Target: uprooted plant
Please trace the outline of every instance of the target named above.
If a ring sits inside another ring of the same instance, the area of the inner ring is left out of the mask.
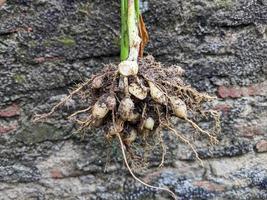
[[[87,108],[82,110],[78,110],[69,116],[69,119],[75,121],[79,126],[79,131],[87,130],[93,127],[106,127],[108,130],[105,136],[108,140],[118,139],[126,166],[133,177],[146,186],[155,189],[167,191],[176,199],[176,195],[170,190],[166,188],[152,186],[139,179],[133,172],[132,168],[137,165],[137,156],[134,149],[145,147],[136,145],[140,140],[144,142],[153,139],[155,145],[160,144],[162,148],[162,154],[160,166],[163,166],[166,147],[161,133],[163,129],[168,129],[170,134],[174,134],[179,139],[190,147],[198,160],[202,163],[195,148],[194,142],[187,138],[185,134],[180,133],[175,127],[170,118],[174,116],[185,121],[193,127],[195,131],[210,139],[211,144],[217,144],[216,135],[220,130],[219,114],[213,110],[206,110],[202,107],[205,102],[212,101],[214,98],[204,93],[199,92],[183,82],[182,77],[184,70],[180,67],[175,65],[168,67],[164,66],[160,63],[155,61],[152,56],[142,57],[144,47],[148,41],[148,35],[141,15],[139,11],[139,0],[121,0],[121,63],[117,65],[113,64],[106,65],[99,73],[95,74],[89,79],[77,85],[75,89],[71,91],[69,95],[56,105],[52,109],[48,114],[36,115],[34,121],[38,121],[48,117],[54,113],[59,107],[75,96],[85,100],[88,104]],[[195,117],[211,118],[215,121],[212,131],[207,131],[203,129],[194,121]]]

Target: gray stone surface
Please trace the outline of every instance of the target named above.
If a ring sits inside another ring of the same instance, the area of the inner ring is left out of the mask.
[[[34,113],[47,111],[59,100],[67,94],[67,89],[101,67],[106,63],[119,61],[119,1],[108,0],[8,0],[0,9],[0,167],[0,199],[6,200],[13,199],[69,199],[171,199],[166,194],[157,192],[144,187],[132,179],[122,163],[121,154],[116,142],[106,143],[100,132],[93,131],[83,139],[74,134],[75,129],[74,125],[66,121],[66,115],[80,104],[73,100],[44,124],[33,124],[30,120]],[[152,157],[153,164],[144,172],[139,172],[139,176],[154,185],[166,185],[176,193],[180,199],[267,199],[267,84],[267,0],[175,0],[163,1],[149,0],[144,16],[150,35],[150,42],[145,51],[166,64],[178,64],[185,69],[187,81],[200,90],[208,92],[219,97],[212,105],[222,112],[222,132],[219,136],[220,142],[219,146],[208,146],[206,139],[196,138],[197,149],[204,161],[204,168],[199,165],[189,148],[171,136],[166,137],[168,148],[165,167],[157,169],[158,158]],[[190,131],[189,127],[179,125],[185,131]],[[106,164],[109,153],[112,159]]]

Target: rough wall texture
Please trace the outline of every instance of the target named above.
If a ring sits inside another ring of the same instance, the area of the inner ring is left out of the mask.
[[[61,112],[43,124],[32,124],[30,119],[34,112],[47,111],[67,93],[67,88],[87,77],[104,63],[118,61],[119,53],[119,8],[117,0],[7,0],[0,9],[0,199],[146,199],[170,199],[164,194],[149,190],[134,181],[123,166],[120,152],[115,142],[111,144],[105,143],[102,137],[91,134],[82,139],[74,134],[74,127],[63,116],[79,105],[74,101],[70,102]],[[151,42],[146,50],[163,63],[177,63],[186,69],[186,79],[201,91],[206,91],[219,97],[213,106],[222,112],[222,133],[219,137],[221,143],[215,147],[208,146],[203,138],[198,144],[198,152],[204,160],[206,166],[202,167],[194,159],[189,148],[170,137],[165,138],[169,144],[166,165],[160,169],[153,165],[146,171],[138,176],[155,185],[167,185],[182,199],[267,199],[267,30],[267,0],[167,0],[163,1],[149,0],[144,15],[151,37]],[[113,158],[106,166],[108,153]],[[0,5],[5,1],[0,0]]]

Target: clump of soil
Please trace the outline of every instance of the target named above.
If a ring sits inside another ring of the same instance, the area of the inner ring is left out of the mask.
[[[105,66],[99,73],[95,74],[88,80],[78,85],[72,90],[68,96],[51,109],[50,113],[35,116],[34,122],[48,117],[53,114],[56,110],[74,96],[84,100],[88,105],[87,109],[77,111],[69,116],[69,119],[74,121],[80,126],[78,131],[82,132],[94,127],[104,127],[106,130],[105,136],[108,141],[118,137],[121,146],[126,165],[135,179],[148,186],[153,188],[165,190],[169,192],[174,196],[172,192],[164,188],[159,188],[148,185],[136,177],[133,173],[131,169],[139,166],[144,165],[145,159],[140,158],[137,154],[139,148],[145,148],[137,143],[141,141],[149,146],[161,144],[162,148],[162,156],[160,166],[164,164],[165,149],[165,145],[161,132],[164,129],[168,129],[170,134],[176,135],[178,139],[187,144],[195,154],[196,158],[202,163],[192,142],[184,134],[179,132],[175,128],[170,119],[174,116],[183,120],[192,126],[196,131],[209,139],[211,144],[217,144],[216,136],[220,130],[219,114],[213,110],[205,110],[203,106],[206,102],[213,100],[214,98],[205,93],[201,93],[197,91],[189,85],[185,84],[182,78],[184,71],[181,67],[175,65],[167,67],[158,62],[150,55],[138,61],[139,69],[137,75],[127,76],[120,75],[117,65],[111,64]],[[193,119],[201,117],[214,119],[214,126],[212,131],[203,130]]]

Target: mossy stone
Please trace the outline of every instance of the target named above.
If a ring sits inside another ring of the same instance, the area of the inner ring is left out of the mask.
[[[23,142],[27,144],[32,144],[39,143],[45,141],[52,141],[61,140],[65,138],[69,132],[63,129],[58,128],[53,125],[42,123],[44,124],[39,123],[41,124],[34,124],[28,125],[22,129],[22,130],[16,137],[16,139]]]
[[[57,39],[62,45],[67,46],[69,47],[74,46],[76,45],[76,41],[70,36],[64,36],[60,37]]]

